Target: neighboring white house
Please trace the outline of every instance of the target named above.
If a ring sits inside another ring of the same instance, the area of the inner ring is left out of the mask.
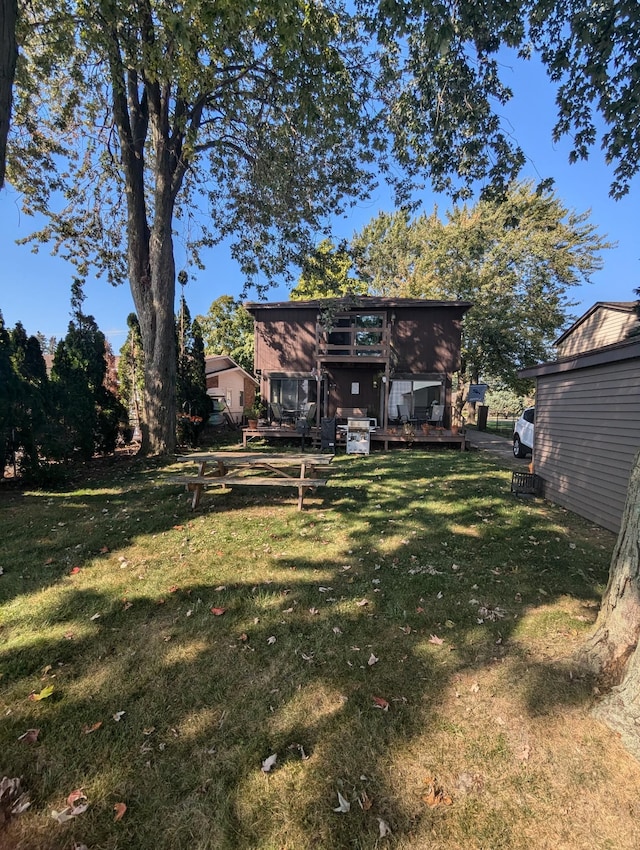
[[[244,408],[252,403],[258,383],[257,379],[250,374],[237,364],[231,357],[223,355],[214,355],[205,357],[205,365],[207,394],[212,398],[226,402],[227,411],[234,421],[240,423],[242,419]]]
[[[640,448],[640,335],[630,337],[629,332],[638,326],[638,318],[630,304],[600,302],[587,311],[556,343],[561,356],[555,361],[521,370],[519,376],[536,379],[536,411],[533,458],[535,471],[542,478],[544,497],[614,532],[619,529],[624,506],[629,477],[635,454]]]

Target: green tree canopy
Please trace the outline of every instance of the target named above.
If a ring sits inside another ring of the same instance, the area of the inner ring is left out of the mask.
[[[293,300],[299,300],[338,297],[367,294],[368,288],[366,282],[349,276],[353,266],[353,262],[349,252],[344,244],[336,247],[330,240],[325,239],[304,259],[301,275],[295,288],[291,292],[289,297]]]
[[[463,333],[462,374],[466,380],[492,376],[515,389],[521,388],[516,371],[551,357],[550,344],[566,322],[571,288],[590,279],[590,275],[602,266],[601,251],[610,247],[588,220],[589,214],[568,211],[551,191],[536,192],[530,183],[513,184],[504,202],[484,200],[471,207],[458,205],[441,220],[437,210],[410,220],[406,213],[381,214],[353,238],[353,250],[360,273],[370,282],[371,289],[378,294],[473,302],[473,308],[466,314]]]
[[[197,317],[202,331],[206,355],[225,355],[231,357],[235,362],[249,373],[253,374],[254,362],[254,320],[241,303],[228,295],[222,295],[212,303],[206,315]]]

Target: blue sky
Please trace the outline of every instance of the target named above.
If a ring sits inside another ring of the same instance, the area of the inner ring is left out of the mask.
[[[504,64],[504,78],[514,90],[515,98],[502,112],[505,129],[510,130],[529,158],[521,177],[535,179],[554,177],[556,193],[566,207],[581,212],[591,209],[590,221],[617,246],[603,254],[604,269],[593,276],[593,282],[575,289],[569,295],[578,302],[573,315],[580,315],[598,300],[627,301],[635,299],[633,290],[640,285],[640,179],[636,178],[630,194],[618,202],[608,196],[612,173],[597,148],[586,163],[568,164],[569,142],[552,144],[551,133],[555,115],[554,90],[537,62]],[[0,192],[0,309],[9,328],[20,320],[30,334],[40,331],[48,336],[65,336],[69,317],[70,284],[74,273],[73,267],[59,258],[50,256],[48,246],[42,246],[37,254],[32,254],[29,246],[17,246],[14,240],[27,236],[38,224],[21,213],[19,196],[9,187]],[[224,294],[237,297],[243,289],[242,277],[223,244],[205,255],[207,269],[186,286],[185,293],[192,316],[205,313],[213,300]],[[113,288],[103,280],[89,279],[85,288],[85,311],[93,315],[117,354],[126,336],[126,316],[134,309],[128,286]],[[335,238],[349,238],[380,211],[392,211],[392,204],[386,191],[382,189],[367,203],[358,205],[347,215],[332,222]],[[421,196],[424,210],[430,211],[437,201],[441,215],[449,207],[447,200],[426,192]],[[289,292],[282,286],[271,290],[270,300],[285,300]],[[183,258],[177,257],[177,269]]]

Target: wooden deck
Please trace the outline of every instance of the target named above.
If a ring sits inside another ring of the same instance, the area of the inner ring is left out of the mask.
[[[371,444],[381,444],[385,451],[389,450],[390,445],[423,446],[432,445],[440,445],[454,447],[463,452],[467,447],[466,437],[464,433],[453,434],[450,430],[432,431],[427,435],[418,430],[415,434],[407,434],[394,430],[383,431],[379,429],[371,432],[370,437]],[[301,442],[301,436],[293,427],[259,426],[255,428],[242,428],[243,437],[242,442],[243,448],[247,447],[248,442],[254,439],[279,440],[285,439],[295,442]],[[304,442],[317,448],[320,444],[320,429],[312,427]],[[345,446],[344,436],[339,432],[337,436],[337,446]]]

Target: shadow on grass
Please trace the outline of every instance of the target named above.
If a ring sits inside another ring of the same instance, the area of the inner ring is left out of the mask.
[[[441,704],[454,682],[520,651],[515,633],[524,612],[564,595],[595,601],[604,574],[585,571],[581,549],[572,550],[559,530],[561,515],[545,507],[513,503],[505,474],[480,458],[414,455],[337,459],[330,487],[301,515],[286,496],[255,496],[243,489],[209,497],[202,513],[193,515],[166,475],[144,470],[118,482],[101,481],[66,496],[57,509],[57,495],[27,496],[16,510],[33,524],[25,552],[15,554],[24,578],[12,577],[6,597],[7,623],[0,652],[3,699],[10,712],[1,735],[6,769],[23,776],[36,801],[33,815],[20,821],[22,848],[57,848],[83,842],[89,846],[153,848],[342,848],[378,846],[379,818],[392,827],[395,841],[411,837],[418,825],[437,827],[443,813],[401,798],[390,780],[398,754],[442,730]],[[530,713],[538,713],[587,697],[586,689],[567,685],[568,673],[552,664],[532,666],[522,657]],[[91,808],[80,818],[52,831],[46,809],[60,807],[62,791],[83,786],[91,796]],[[504,823],[482,838],[496,847],[521,846]],[[41,729],[40,742],[30,749],[15,739],[33,726]],[[123,798],[129,807],[125,821],[112,823],[112,806]],[[53,682],[53,697],[33,703],[26,697]],[[348,815],[334,812],[338,790],[351,805]],[[235,532],[244,535],[230,562],[225,553]],[[38,517],[48,512],[57,519],[38,534]],[[279,755],[268,776],[259,767],[270,754]],[[295,540],[301,545],[293,556],[275,550]],[[488,757],[500,760],[504,746],[498,736]],[[135,541],[136,564],[119,564]],[[425,769],[437,761],[437,753],[425,753]],[[90,582],[94,584],[77,588],[74,575]],[[344,543],[336,553],[331,546],[343,535]]]

